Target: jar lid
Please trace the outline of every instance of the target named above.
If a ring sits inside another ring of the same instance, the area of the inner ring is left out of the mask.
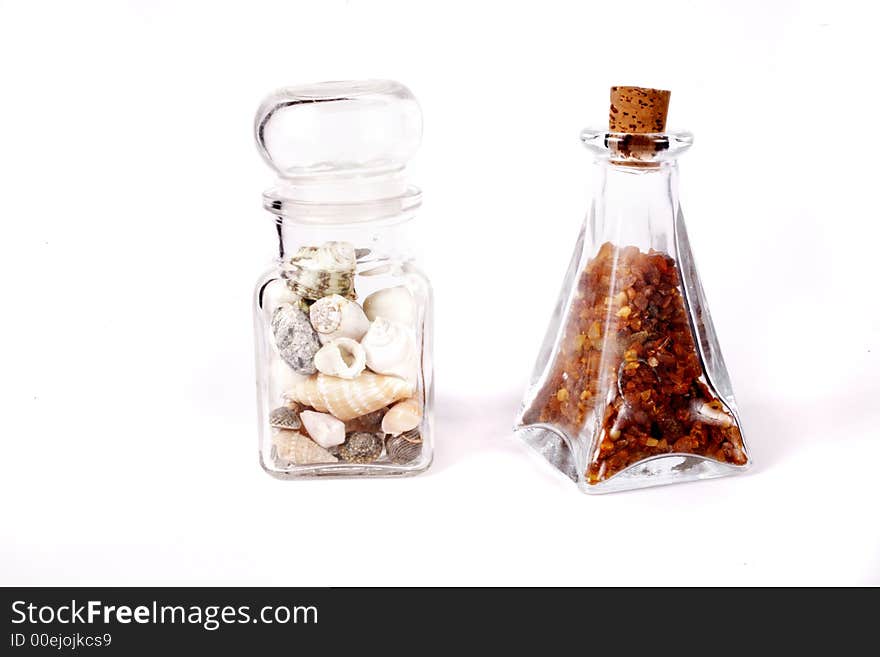
[[[282,88],[269,95],[259,107],[255,120],[255,136],[260,154],[278,174],[276,185],[264,193],[264,206],[274,213],[286,216],[308,216],[317,222],[346,221],[386,216],[419,205],[420,191],[407,185],[404,176],[405,167],[420,145],[422,126],[421,111],[413,94],[402,84],[389,80],[329,82]]]

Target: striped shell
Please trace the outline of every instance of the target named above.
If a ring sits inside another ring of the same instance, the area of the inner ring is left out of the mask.
[[[366,371],[353,379],[343,379],[318,373],[298,382],[284,394],[287,400],[297,402],[311,407],[320,412],[328,412],[340,420],[347,421],[378,410],[398,400],[410,397],[414,392],[413,384],[396,377],[379,375]]]
[[[296,431],[282,429],[277,431],[272,439],[277,455],[280,459],[300,465],[338,462],[338,459],[329,452],[307,437]]]
[[[396,464],[404,464],[409,463],[415,460],[421,455],[422,449],[422,440],[418,430],[412,430],[397,436],[391,436],[386,439],[385,446],[386,452],[390,461]]]
[[[356,263],[355,251],[352,245],[345,242],[328,242],[318,247],[301,247],[285,266],[284,276],[288,281],[290,288],[297,294],[308,300],[317,300],[329,295],[337,294],[350,299],[355,299],[354,278]]]
[[[355,463],[370,463],[375,461],[381,456],[383,449],[383,440],[380,434],[364,432],[358,432],[350,435],[342,445],[340,445],[337,451],[339,457],[348,462]]]

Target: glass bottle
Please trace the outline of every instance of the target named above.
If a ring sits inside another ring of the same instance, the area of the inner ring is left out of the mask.
[[[420,205],[421,193],[405,181],[404,168],[421,143],[421,111],[410,90],[395,81],[372,80],[352,82],[332,82],[280,89],[266,98],[256,114],[255,133],[259,151],[278,174],[276,185],[264,193],[264,206],[273,216],[278,243],[278,257],[257,282],[254,299],[260,461],[266,473],[282,478],[321,476],[399,476],[421,473],[432,461],[432,296],[430,283],[414,262],[411,221]]]
[[[678,198],[678,157],[691,146],[692,136],[684,132],[665,132],[665,106],[658,130],[644,133],[586,129],[581,140],[594,155],[598,174],[592,208],[579,235],[565,280],[516,423],[517,434],[588,493],[600,493],[722,476],[743,471],[750,463],[731,386],[696,268]]]

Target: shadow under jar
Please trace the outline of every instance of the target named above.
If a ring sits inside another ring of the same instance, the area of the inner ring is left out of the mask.
[[[282,478],[325,476],[402,476],[423,473],[432,461],[433,434],[432,419],[433,394],[431,348],[432,300],[430,283],[415,263],[412,219],[420,204],[420,192],[404,182],[404,166],[418,147],[421,131],[421,113],[410,91],[395,81],[370,80],[284,88],[269,96],[259,109],[255,124],[257,143],[265,159],[280,173],[276,186],[264,193],[264,207],[274,215],[279,257],[257,282],[254,299],[260,462],[267,473]]]

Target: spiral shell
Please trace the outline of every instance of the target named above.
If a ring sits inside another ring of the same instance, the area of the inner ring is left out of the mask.
[[[337,294],[332,294],[316,301],[309,309],[310,322],[315,329],[322,344],[326,344],[337,338],[349,338],[355,340],[360,340],[369,328],[370,323],[361,307],[355,302]]]
[[[290,303],[281,303],[272,314],[271,326],[278,352],[282,359],[296,372],[300,374],[311,374],[317,372],[312,359],[321,346],[316,333],[312,327],[307,316],[301,309]]]
[[[389,436],[385,442],[385,447],[388,458],[392,463],[399,464],[406,464],[415,460],[421,455],[423,442],[418,430],[412,430],[396,436]]]
[[[375,461],[381,456],[383,449],[383,440],[380,434],[364,432],[358,432],[349,435],[345,442],[338,447],[337,454],[345,461],[355,463],[370,463]]]
[[[314,300],[333,294],[338,294],[346,298],[355,299],[354,278],[356,263],[356,255],[354,247],[346,242],[328,242],[318,247],[301,247],[285,266],[284,275],[293,291],[305,299]]]
[[[418,364],[418,355],[415,342],[415,338],[411,330],[405,326],[378,316],[371,324],[369,329],[360,342],[366,353],[366,365],[372,371],[381,374],[398,376],[414,383],[416,379]]]

